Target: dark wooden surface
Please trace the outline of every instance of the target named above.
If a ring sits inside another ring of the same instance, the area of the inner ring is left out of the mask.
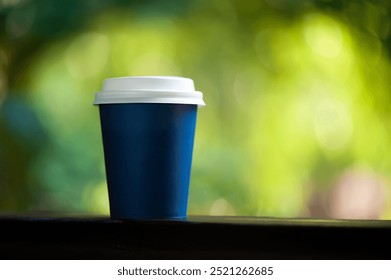
[[[0,215],[0,259],[391,259],[391,221],[347,221],[296,219],[281,219],[246,217],[216,217],[198,216],[190,217],[186,220],[161,220],[115,221],[105,217],[88,218],[44,217],[27,217],[11,215]]]

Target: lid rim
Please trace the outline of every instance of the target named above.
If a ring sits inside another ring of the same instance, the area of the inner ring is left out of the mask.
[[[129,104],[143,104],[141,103],[150,104],[172,104],[193,105],[201,107],[207,106],[204,102],[198,100],[193,102],[186,100],[187,101],[181,100],[163,100],[165,101],[159,100],[135,100],[131,101],[127,100],[117,100],[116,102],[108,101],[105,100],[98,103],[94,102],[94,106],[102,105]]]
[[[194,93],[201,94],[203,93],[199,91],[192,91],[174,90],[150,90],[146,89],[144,90],[138,89],[136,90],[105,90],[97,92],[95,93],[99,94],[103,94],[128,93],[144,93],[142,94],[149,93],[171,93],[175,94],[177,93],[190,94]]]

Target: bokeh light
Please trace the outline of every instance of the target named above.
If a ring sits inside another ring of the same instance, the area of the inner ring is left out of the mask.
[[[391,156],[390,87],[391,60],[390,4],[361,1],[341,3],[337,1],[303,1],[294,5],[289,1],[172,1],[166,5],[158,1],[134,3],[95,1],[93,5],[76,1],[41,2],[1,0],[0,8],[0,71],[0,211],[48,211],[108,214],[108,204],[98,112],[92,105],[94,93],[100,89],[103,80],[108,77],[134,75],[166,75],[191,77],[204,96],[207,106],[199,111],[195,143],[189,205],[189,215],[254,215],[280,217],[391,219],[390,192]]]

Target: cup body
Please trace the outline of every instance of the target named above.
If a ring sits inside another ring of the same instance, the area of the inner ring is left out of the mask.
[[[193,147],[197,110],[197,105],[191,104],[137,103],[125,103],[121,104],[99,104],[102,133],[111,217],[115,219],[185,218],[186,216]]]

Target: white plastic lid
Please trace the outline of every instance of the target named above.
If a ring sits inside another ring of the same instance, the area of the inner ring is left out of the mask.
[[[180,77],[168,76],[135,76],[131,77],[125,77],[109,78],[104,81],[102,91],[95,94],[95,98],[94,105],[105,104],[130,103],[160,103],[183,104],[192,104],[200,106],[205,106],[202,93],[195,90],[194,84],[192,79]]]

